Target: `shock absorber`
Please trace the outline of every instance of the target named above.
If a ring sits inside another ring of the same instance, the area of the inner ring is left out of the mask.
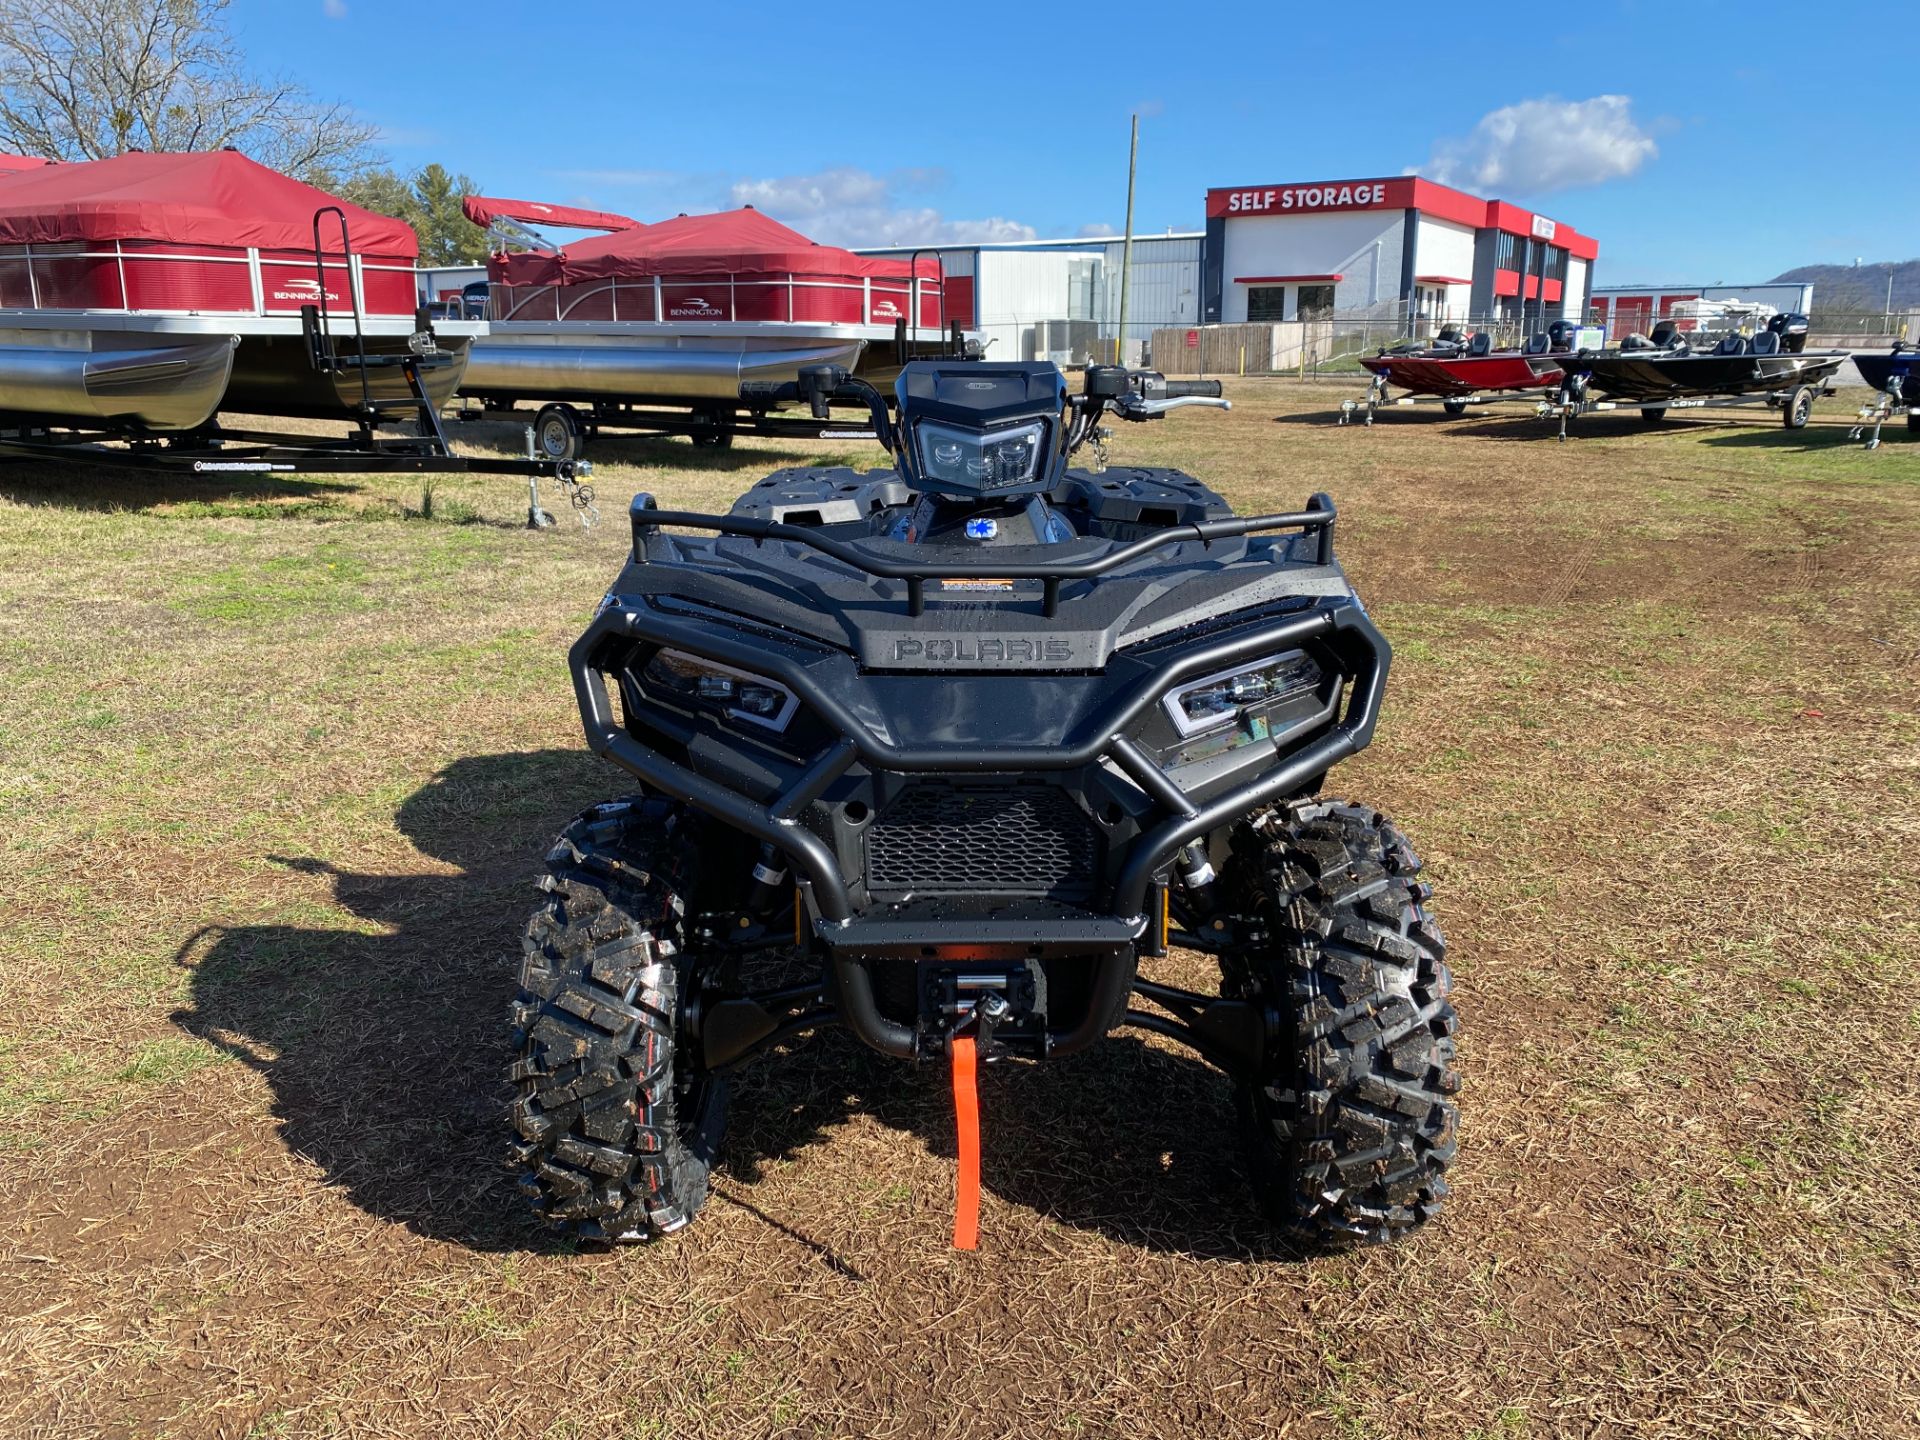
[[[747,912],[764,918],[772,914],[786,893],[789,877],[783,858],[771,843],[763,843],[759,856],[751,871],[751,880],[746,902]]]
[[[1204,840],[1195,840],[1181,849],[1176,860],[1176,868],[1183,886],[1198,912],[1203,914],[1212,911],[1212,890],[1215,880],[1215,873],[1208,857]]]

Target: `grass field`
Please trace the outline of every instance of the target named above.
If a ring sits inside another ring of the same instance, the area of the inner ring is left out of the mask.
[[[512,480],[445,480],[425,520],[419,481],[196,483],[17,467],[0,470],[0,1425],[0,1436],[1167,1436],[1492,1437],[1920,1434],[1920,986],[1920,445],[1900,431],[1876,454],[1843,443],[1844,398],[1799,436],[1758,414],[1642,428],[1636,416],[1592,416],[1561,446],[1530,422],[1391,415],[1370,431],[1332,427],[1328,388],[1246,381],[1234,412],[1121,429],[1115,461],[1182,464],[1247,508],[1290,509],[1321,488],[1341,503],[1340,552],[1397,654],[1378,742],[1336,776],[1336,789],[1396,813],[1430,862],[1462,1011],[1463,1142],[1447,1213],[1410,1244],[1302,1262],[1256,1223],[1219,1074],[1161,1042],[1123,1036],[1058,1066],[985,1076],[983,1249],[948,1250],[952,1141],[942,1074],[895,1067],[834,1036],[746,1073],[715,1198],[695,1228],[651,1249],[575,1254],[532,1227],[500,1162],[506,1003],[543,846],[572,812],[621,783],[583,753],[562,657],[617,565],[632,491],[711,508],[794,451],[613,440],[598,450],[601,527],[528,534]]]

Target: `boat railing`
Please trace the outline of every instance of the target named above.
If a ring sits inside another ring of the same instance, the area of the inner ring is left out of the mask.
[[[944,289],[938,281],[883,277],[814,278],[790,273],[766,277],[718,276],[654,276],[638,281],[613,279],[571,285],[493,286],[492,318],[501,321],[564,321],[766,323],[891,325],[913,315],[916,330],[941,330],[944,317]],[[803,314],[813,307],[801,303],[808,292],[834,292],[858,297],[859,317]],[[936,307],[934,322],[929,323],[924,311],[929,301]]]
[[[382,317],[409,315],[413,309],[414,265],[329,252],[317,271],[313,257],[296,251],[263,253],[260,248],[186,249],[155,241],[132,240],[90,247],[81,242],[0,247],[0,309],[105,314],[297,318],[302,305],[314,303],[337,277],[343,284],[327,298],[341,304],[351,299],[368,315]],[[129,303],[150,298],[176,303]]]

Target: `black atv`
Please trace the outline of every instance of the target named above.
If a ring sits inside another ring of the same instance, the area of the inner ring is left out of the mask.
[[[1256,1190],[1274,1220],[1305,1242],[1389,1238],[1435,1213],[1455,1146],[1454,1019],[1442,941],[1408,840],[1376,810],[1319,796],[1328,770],[1371,740],[1390,653],[1333,555],[1335,508],[1323,494],[1297,512],[1240,518],[1203,483],[1171,469],[1069,469],[1106,417],[1145,422],[1183,405],[1224,405],[1217,386],[1095,366],[1075,396],[1052,365],[918,361],[901,371],[895,401],[827,366],[765,398],[866,407],[894,469],[786,468],[757,483],[724,517],[670,511],[635,497],[631,556],[569,658],[589,744],[639,780],[640,793],[586,812],[559,837],[527,937],[515,1023],[515,1165],[542,1215],[587,1237],[641,1241],[684,1226],[702,1206],[722,1136],[729,1072],[757,1053],[836,1024],[888,1056],[953,1064],[962,1169],[956,1243],[971,1243],[974,1060],[1067,1057],[1126,1024],[1180,1040],[1233,1077]],[[1220,964],[1219,994],[1190,993],[1142,976],[1171,946],[1213,953]],[[771,951],[784,951],[800,982],[757,986],[749,978]]]

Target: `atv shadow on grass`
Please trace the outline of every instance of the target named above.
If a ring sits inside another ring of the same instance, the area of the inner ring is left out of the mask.
[[[191,970],[190,1004],[173,1017],[186,1032],[216,1045],[266,1078],[284,1141],[365,1211],[428,1236],[482,1250],[560,1251],[571,1243],[536,1220],[506,1172],[505,1083],[509,1044],[506,1016],[535,877],[548,840],[606,789],[603,765],[583,749],[466,758],[448,767],[399,806],[396,825],[424,854],[457,868],[451,873],[355,874],[319,858],[273,858],[295,872],[329,878],[334,901],[361,922],[328,930],[273,924],[201,931],[180,947],[179,962]],[[1134,1245],[1208,1256],[1275,1259],[1292,1253],[1261,1219],[1239,1162],[1227,1080],[1202,1062],[1124,1033],[1079,1056],[1047,1066],[990,1067],[982,1077],[983,1185],[1006,1201]],[[955,1147],[950,1098],[939,1066],[906,1069],[838,1033],[748,1066],[737,1078],[714,1203],[756,1210],[752,1188],[766,1162],[794,1153],[860,1113],[915,1137],[933,1153],[951,1158]],[[783,1213],[781,1225],[806,1244],[806,1216]]]

